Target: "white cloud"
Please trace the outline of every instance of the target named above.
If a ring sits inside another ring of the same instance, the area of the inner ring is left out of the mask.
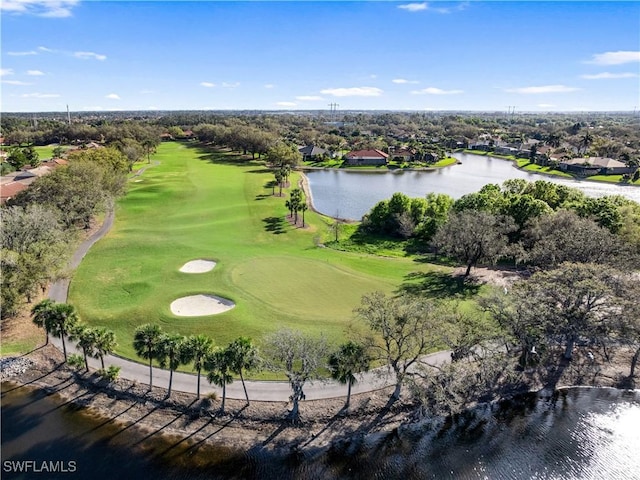
[[[223,82],[222,85],[223,88],[235,88],[239,86],[241,84],[238,82],[231,83],[225,82]]]
[[[37,70],[28,70],[27,73],[27,75],[32,76],[41,76],[45,75],[44,72]]]
[[[265,83],[264,88],[268,89],[272,89],[276,87],[275,86],[274,84],[266,84]]]
[[[581,75],[581,78],[586,79],[594,80],[595,79],[611,79],[630,78],[637,77],[638,74],[628,72],[626,73],[617,73],[604,72],[597,74],[587,74]]]
[[[106,55],[100,54],[99,54],[92,52],[79,51],[73,53],[73,56],[77,58],[85,60],[88,59],[94,59],[102,61],[107,59]]]
[[[415,12],[424,11],[428,10],[443,14],[451,13],[457,11],[461,11],[465,9],[469,6],[469,2],[462,2],[454,6],[450,7],[439,7],[435,8],[430,6],[428,2],[422,2],[420,3],[412,3],[400,5],[399,4],[398,8],[411,12]]]
[[[5,84],[16,85],[32,85],[32,83],[22,82],[24,81],[12,80],[4,80],[1,82]]]
[[[316,101],[323,100],[323,97],[319,96],[308,95],[304,95],[302,96],[297,96],[296,99],[300,101]]]
[[[121,99],[119,95],[114,93],[113,93],[106,95],[105,98],[115,100],[119,100]]]
[[[380,96],[384,91],[375,87],[352,87],[350,88],[340,88],[328,89],[320,90],[322,94],[330,95],[338,97],[361,96]]]
[[[37,98],[41,99],[48,98],[56,98],[61,96],[58,94],[46,94],[36,93],[32,93],[30,94],[22,94],[21,97],[24,98]]]
[[[138,92],[141,94],[151,94],[155,93],[155,91],[147,89],[145,89]]]
[[[52,53],[55,53],[55,50],[42,46],[39,46],[38,49],[40,51]]]
[[[423,11],[428,9],[428,5],[425,1],[421,3],[412,3],[400,5],[399,4],[398,8],[412,12]]]
[[[14,74],[14,70],[12,69],[0,69],[0,76],[12,75]]]
[[[413,80],[408,80],[401,78],[396,78],[398,79],[393,79],[392,82],[398,84],[417,84],[420,82]]]
[[[35,55],[39,54],[35,51],[33,50],[29,51],[25,51],[11,52],[7,52],[7,55],[12,56],[24,56]]]
[[[412,94],[421,95],[421,94],[438,95],[446,95],[461,94],[465,91],[456,89],[452,90],[444,90],[439,88],[433,87],[429,87],[424,89],[411,91]]]
[[[4,0],[0,5],[0,10],[16,14],[23,14],[54,18],[63,18],[72,16],[72,8],[78,4],[80,0]]]
[[[616,65],[629,63],[640,62],[640,51],[616,51],[614,52],[607,52],[598,54],[594,54],[592,60],[584,62],[584,63],[600,65]]]
[[[530,94],[562,93],[567,93],[577,91],[580,89],[574,87],[570,87],[563,85],[547,85],[545,86],[536,86],[508,89],[504,90],[509,93]]]
[[[216,86],[216,84],[209,82],[201,82],[200,85],[201,86],[209,88],[212,88]]]
[[[275,103],[277,106],[290,107],[296,106],[298,104],[294,102],[283,101]]]

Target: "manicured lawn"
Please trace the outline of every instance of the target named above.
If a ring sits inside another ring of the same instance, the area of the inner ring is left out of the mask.
[[[518,167],[524,169],[522,170],[538,173],[542,173],[562,177],[566,177],[570,178],[574,177],[571,174],[557,170],[547,166],[543,166],[536,164],[532,163],[527,159],[518,159],[517,161]]]
[[[131,179],[129,192],[117,205],[115,225],[111,232],[91,249],[73,277],[69,300],[87,323],[107,326],[117,332],[119,354],[135,358],[131,343],[135,327],[148,322],[160,324],[164,330],[185,334],[206,333],[221,346],[241,335],[260,341],[266,334],[284,326],[326,336],[333,342],[340,342],[353,318],[352,312],[364,294],[376,290],[395,293],[414,271],[427,275],[434,267],[408,258],[388,258],[318,247],[318,243],[330,239],[326,219],[310,211],[306,213],[307,229],[295,228],[286,221],[285,197],[272,196],[269,184],[274,176],[261,163],[226,152],[211,153],[179,143],[163,143],[152,159],[161,163],[149,167],[142,176]],[[233,300],[237,307],[223,314],[199,317],[177,317],[170,312],[169,304],[176,298],[197,293],[210,293]],[[187,261],[200,258],[216,260],[217,266],[212,272],[188,275],[177,270]],[[294,172],[290,182],[297,184],[298,176]]]
[[[622,183],[622,175],[596,175],[591,177],[590,175],[589,180],[601,181],[611,183]],[[640,179],[631,182],[627,182],[627,184],[632,185],[640,185]]]
[[[53,150],[58,146],[56,145],[48,145],[46,146],[35,146],[34,148],[37,153],[38,153],[39,157],[39,159],[44,160],[52,158],[53,154]],[[63,148],[67,149],[70,147],[64,147]]]
[[[456,164],[458,160],[452,157],[448,157],[434,163],[434,164],[430,166],[435,167],[443,167],[452,165]]]

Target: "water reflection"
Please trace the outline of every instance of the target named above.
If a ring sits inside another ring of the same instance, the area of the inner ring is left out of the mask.
[[[386,170],[357,172],[333,169],[307,172],[315,208],[324,214],[358,220],[379,201],[390,198],[393,193],[402,192],[412,197],[421,197],[430,192],[445,193],[455,198],[480,190],[484,185],[491,183],[501,184],[506,180],[512,178],[521,178],[531,181],[543,179],[579,189],[591,196],[614,195],[623,195],[640,203],[640,187],[574,180],[529,173],[515,168],[511,162],[500,159],[464,153],[455,153],[455,157],[460,160],[461,164],[432,171],[390,173]]]
[[[640,471],[640,391],[578,388],[564,390],[553,400],[530,398],[523,402],[506,404],[499,408],[484,408],[472,415],[462,416],[454,421],[407,426],[398,432],[342,442],[328,451],[311,450],[298,454],[287,452],[278,454],[259,448],[244,452],[140,432],[101,418],[96,418],[65,403],[57,396],[20,389],[9,391],[11,384],[2,384],[2,478],[90,478],[95,479],[132,478],[183,479],[217,478],[302,479],[344,478],[417,479],[441,478],[470,479],[534,478],[539,479],[593,479],[616,480],[637,478]],[[76,462],[75,473],[23,474],[7,471],[7,463],[22,460]]]

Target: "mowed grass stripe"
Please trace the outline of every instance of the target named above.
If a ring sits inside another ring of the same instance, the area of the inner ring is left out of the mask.
[[[135,327],[146,322],[158,323],[166,330],[184,334],[205,333],[222,345],[241,335],[253,337],[258,342],[268,333],[284,326],[327,336],[334,342],[341,340],[362,295],[373,290],[395,292],[410,272],[428,270],[429,266],[406,259],[391,259],[336,251],[315,246],[316,236],[328,235],[324,218],[307,211],[308,229],[294,228],[285,221],[284,197],[271,196],[272,189],[267,186],[273,175],[260,164],[225,152],[211,153],[177,143],[163,143],[152,160],[160,163],[149,167],[144,174],[131,180],[129,193],[119,201],[113,230],[90,250],[72,279],[69,301],[77,307],[83,320],[93,325],[105,325],[117,332],[119,354],[135,357],[131,344]],[[210,293],[233,300],[237,307],[220,315],[200,317],[177,317],[171,314],[169,304],[177,298],[198,293]],[[200,274],[187,274],[177,271],[185,263],[198,257],[218,261],[215,270]],[[298,177],[294,173],[291,184],[296,185]]]

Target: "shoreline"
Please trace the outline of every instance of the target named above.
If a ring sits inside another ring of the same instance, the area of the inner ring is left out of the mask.
[[[584,181],[588,182],[612,185],[624,187],[628,186],[631,187],[640,187],[640,184],[627,183],[621,182],[611,182],[603,180],[591,179],[588,177],[581,177],[569,174],[569,176],[559,175],[551,173],[527,170],[523,167],[518,166],[517,159],[509,158],[502,156],[486,154],[480,154],[476,152],[468,150],[460,150],[457,152],[473,155],[477,155],[483,157],[489,157],[501,160],[510,161],[516,169],[528,173],[546,177],[571,179],[578,182]]]
[[[111,423],[121,431],[128,430],[134,436],[150,441],[177,439],[186,448],[201,447],[231,450],[242,456],[248,452],[261,451],[280,456],[315,454],[337,448],[356,451],[371,441],[389,436],[401,437],[401,432],[419,428],[423,421],[437,423],[450,421],[451,417],[419,415],[420,407],[410,397],[406,386],[400,401],[389,402],[394,387],[389,387],[372,392],[352,395],[350,411],[344,412],[345,398],[303,401],[300,405],[303,424],[293,426],[286,417],[291,403],[252,401],[249,406],[244,400],[226,399],[225,412],[220,412],[221,399],[214,395],[204,396],[199,399],[193,394],[175,391],[167,398],[166,389],[157,387],[150,391],[147,384],[121,379],[109,383],[97,376],[95,371],[87,373],[77,371],[62,363],[62,353],[50,344],[21,357],[33,363],[24,371],[8,377],[2,376],[2,383],[16,385],[4,390],[3,394],[17,389],[38,390],[50,395],[58,395],[64,405],[73,405],[74,409],[97,418],[102,424]],[[579,356],[571,366],[577,370],[574,374],[563,378],[552,389],[539,382],[544,379],[534,372],[523,387],[489,402],[471,403],[463,412],[488,405],[507,405],[519,402],[523,398],[552,398],[560,391],[575,387],[608,388],[638,391],[633,384],[623,389],[617,379],[629,352],[622,355],[618,352],[618,363],[604,365],[597,379],[587,383],[579,370],[587,365]]]
[[[385,407],[394,388],[388,388],[374,392],[352,395],[349,412],[343,411],[345,398],[303,401],[300,405],[303,425],[292,425],[286,418],[290,404],[286,402],[272,402],[252,401],[248,406],[244,400],[225,399],[225,413],[219,413],[221,399],[216,396],[203,396],[198,400],[195,394],[173,391],[171,398],[166,398],[166,389],[156,387],[150,392],[146,384],[120,379],[110,384],[93,373],[78,372],[61,363],[63,355],[50,345],[24,356],[34,363],[23,373],[2,379],[3,385],[11,384],[11,388],[3,389],[3,393],[19,389],[38,390],[50,395],[58,395],[62,403],[72,405],[77,409],[104,422],[111,422],[122,430],[131,430],[146,438],[153,436],[179,438],[188,446],[198,444],[214,447],[231,448],[239,452],[246,452],[256,448],[287,455],[294,451],[326,449],[338,442],[362,440],[369,435],[387,434],[400,426],[413,409],[410,402],[398,402],[385,412]]]

